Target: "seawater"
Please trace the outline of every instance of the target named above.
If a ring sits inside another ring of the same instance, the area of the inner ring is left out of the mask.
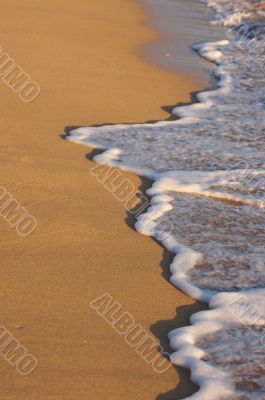
[[[162,121],[154,124],[140,124],[77,128],[70,133],[69,140],[102,149],[107,151],[95,157],[95,161],[120,167],[153,179],[155,184],[147,191],[153,202],[147,212],[137,219],[136,228],[139,232],[156,237],[168,249],[177,255],[170,267],[172,283],[194,298],[208,303],[210,310],[197,313],[191,317],[191,325],[168,333],[173,352],[171,356],[172,361],[191,370],[191,378],[201,389],[189,399],[197,400],[224,399],[249,400],[265,398],[265,252],[264,248],[265,170],[265,6],[264,1],[244,0],[210,0],[205,2],[215,13],[213,24],[225,25],[226,35],[221,41],[196,44],[194,48],[200,56],[217,64],[214,73],[218,83],[217,88],[199,93],[195,104],[175,108],[173,112],[177,119],[169,122]]]

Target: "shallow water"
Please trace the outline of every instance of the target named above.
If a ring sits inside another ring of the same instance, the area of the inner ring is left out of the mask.
[[[213,26],[208,23],[213,16],[213,11],[206,7],[197,0],[140,0],[147,5],[150,16],[150,25],[162,34],[161,39],[144,46],[143,57],[154,63],[166,68],[181,73],[188,74],[199,80],[203,84],[208,85],[211,71],[214,65],[201,58],[196,55],[191,46],[194,43],[219,40],[223,38],[224,32],[223,28],[219,26]]]
[[[222,41],[194,46],[196,51],[203,57],[216,63],[215,75],[219,82],[219,88],[198,94],[199,103],[174,109],[174,114],[180,118],[176,121],[151,124],[119,125],[96,128],[85,127],[72,131],[69,140],[104,149],[113,149],[96,157],[96,161],[109,163],[154,179],[155,183],[148,193],[152,198],[152,205],[147,212],[139,217],[135,227],[142,233],[154,236],[176,255],[171,268],[171,282],[193,297],[209,303],[211,310],[193,315],[190,327],[178,329],[169,334],[171,347],[176,351],[172,355],[172,362],[191,369],[193,381],[200,385],[200,391],[191,399],[264,399],[265,384],[264,364],[265,288],[264,242],[265,176],[264,162],[265,158],[265,24],[264,1],[215,1],[209,0],[207,4],[215,10],[215,24],[226,25],[226,37]]]

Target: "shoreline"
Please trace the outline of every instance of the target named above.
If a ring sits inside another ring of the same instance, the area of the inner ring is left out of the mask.
[[[235,189],[238,184],[237,176],[243,172],[229,158],[231,145],[223,133],[223,121],[218,115],[227,115],[228,125],[232,133],[235,121],[239,117],[238,130],[248,126],[243,116],[241,121],[237,109],[233,103],[233,89],[239,86],[243,99],[253,98],[255,104],[255,90],[246,95],[244,90],[248,64],[241,72],[239,81],[235,75],[234,64],[241,64],[241,52],[231,40],[222,41],[193,45],[200,55],[216,64],[214,74],[217,78],[218,84],[211,90],[203,90],[197,95],[198,103],[180,108],[174,108],[173,113],[181,119],[177,121],[160,121],[156,123],[156,129],[152,123],[147,124],[141,129],[142,124],[105,126],[97,127],[85,126],[70,132],[69,141],[104,150],[94,160],[102,165],[103,170],[106,166],[133,172],[152,179],[155,183],[147,193],[152,196],[151,207],[136,221],[135,228],[141,233],[158,239],[166,249],[176,254],[170,268],[172,275],[170,280],[175,286],[194,298],[209,304],[209,310],[193,314],[186,327],[176,327],[167,334],[173,351],[170,358],[174,364],[190,369],[192,381],[200,386],[194,397],[203,398],[212,395],[214,386],[218,388],[220,396],[232,395],[242,391],[248,394],[252,384],[262,378],[262,373],[256,377],[252,375],[253,371],[241,370],[242,363],[249,360],[250,348],[238,357],[238,353],[245,343],[244,338],[238,342],[238,335],[234,341],[229,335],[234,331],[239,335],[247,329],[251,330],[252,323],[249,319],[254,308],[259,317],[255,322],[253,335],[264,325],[263,316],[258,312],[264,291],[259,284],[259,273],[254,269],[256,282],[253,278],[253,271],[244,277],[243,285],[239,287],[233,272],[226,279],[228,261],[236,259],[235,253],[227,251],[227,258],[220,275],[220,260],[224,261],[223,254],[224,237],[215,238],[211,249],[207,228],[204,241],[198,242],[198,230],[201,230],[201,214],[206,213],[210,232],[221,226],[220,232],[229,235],[230,229],[235,232],[235,243],[246,239],[235,222],[233,228],[216,217],[216,209],[227,212],[225,220],[232,216],[237,222],[238,210],[245,212],[244,204],[251,210],[265,208],[262,199],[249,197],[240,194],[241,189],[232,194],[229,185],[235,180]],[[216,149],[210,158],[205,150],[209,141],[209,150],[216,141],[211,139],[213,119],[220,134],[218,142],[226,150],[225,163]],[[258,147],[251,152],[248,148],[249,141],[243,135],[241,149],[245,150],[249,161],[252,154],[254,167],[260,167],[260,155]],[[170,223],[174,226],[165,239],[161,239],[156,229],[160,221]],[[236,346],[231,359],[223,358],[222,350],[228,343]],[[242,320],[238,309],[239,305],[243,308],[250,304],[252,308]],[[249,388],[242,389],[236,385],[243,379],[249,380]],[[253,60],[258,75],[262,66],[258,55]],[[262,343],[256,343],[257,352],[255,361],[262,357]],[[249,253],[255,258],[258,246],[253,249],[246,249],[244,256],[248,257]],[[194,136],[200,137],[195,145],[189,134],[189,129],[194,129]],[[179,145],[183,144],[183,153],[176,157],[174,152]],[[254,169],[251,176],[262,176],[264,170]],[[226,161],[235,172],[234,178],[231,179],[231,170],[226,170]],[[194,165],[190,154],[196,155],[200,164]],[[263,82],[262,78],[257,81],[256,90],[258,91]],[[263,387],[258,385],[254,393],[258,396]],[[237,375],[230,377],[234,364]],[[205,266],[209,271],[205,286]],[[235,145],[232,149],[236,158],[238,149]],[[211,262],[203,262],[205,256],[209,256]],[[260,226],[262,226],[263,216],[260,210]],[[209,210],[213,211],[214,215],[208,219]],[[205,199],[210,198],[212,202],[211,207]],[[191,212],[197,200],[198,208]],[[211,255],[217,259],[216,263],[212,262]],[[258,133],[262,125],[256,124]],[[214,159],[216,163],[215,168],[211,168]],[[219,258],[215,255],[220,247]],[[263,261],[258,256],[257,264]],[[196,228],[189,230],[189,224]],[[221,348],[215,346],[221,341]],[[104,175],[101,181],[104,185],[105,179]],[[257,241],[263,251],[262,243]],[[198,224],[192,224],[198,218]],[[167,144],[167,140],[171,145],[171,149]],[[227,183],[228,189],[223,191]],[[204,201],[206,207],[201,206]],[[230,235],[228,241],[230,246]]]
[[[136,55],[138,46],[155,34],[142,25],[140,9],[133,1],[111,2],[122,10],[109,21],[108,2],[104,3],[107,9],[101,16],[101,27],[90,26],[87,32],[82,27],[85,1],[76,2],[74,12],[68,4],[61,18],[57,12],[62,4],[59,0],[47,3],[36,10],[33,1],[28,1],[29,10],[17,1],[15,12],[7,5],[0,19],[6,30],[3,40],[9,53],[40,83],[41,91],[40,98],[26,108],[7,87],[3,87],[2,109],[6,114],[3,124],[8,134],[3,135],[6,159],[3,171],[3,182],[19,201],[26,205],[38,222],[38,230],[26,240],[19,237],[3,223],[2,235],[3,256],[1,264],[5,280],[2,285],[2,323],[38,358],[38,367],[26,380],[3,363],[1,370],[3,379],[2,398],[17,399],[35,399],[84,398],[89,391],[91,397],[109,396],[114,399],[139,397],[143,400],[152,397],[167,398],[191,394],[196,389],[190,382],[188,372],[178,369],[178,376],[173,368],[166,374],[159,377],[98,318],[89,308],[89,301],[111,288],[113,297],[122,304],[149,330],[150,325],[154,335],[163,341],[171,327],[187,325],[188,316],[202,306],[174,288],[162,277],[158,264],[164,252],[154,241],[139,235],[124,223],[125,209],[88,174],[88,169],[93,167],[84,156],[83,148],[65,143],[56,135],[64,125],[93,123],[116,122],[161,118],[167,114],[158,107],[161,102],[188,101],[191,88],[199,89],[201,84],[183,78],[138,59]],[[141,33],[124,38],[124,26],[113,28],[116,17],[116,25],[125,19],[131,27],[137,26]],[[25,51],[28,36],[37,30],[38,36],[31,49],[37,57],[28,60],[29,50]],[[97,43],[103,43],[110,36],[109,43],[115,44],[108,53],[107,48],[97,49]],[[142,179],[129,173],[122,173],[138,187]],[[102,67],[102,51],[110,61],[107,75]],[[88,46],[95,57],[90,63],[82,56]],[[90,8],[93,15],[99,15],[101,7],[91,3]],[[75,50],[79,65],[71,56],[69,41]],[[108,35],[101,37],[98,31],[106,26]],[[46,28],[47,13],[50,13],[49,35]],[[15,23],[20,34],[12,32]],[[123,39],[117,45],[117,35]],[[43,64],[49,58],[51,66]],[[176,318],[176,304],[180,309]],[[177,381],[180,388],[174,390]],[[41,50],[40,43],[45,45]]]
[[[208,289],[203,282],[204,275],[197,276],[198,280],[192,278],[188,273],[195,266],[205,268],[202,258],[206,254],[203,246],[195,248],[178,238],[183,234],[179,229],[189,225],[180,224],[180,215],[177,211],[183,192],[183,208],[187,207],[187,194],[197,195],[212,198],[214,203],[213,210],[218,203],[220,209],[230,208],[231,215],[239,210],[242,204],[259,208],[265,206],[259,198],[254,200],[236,194],[232,195],[222,190],[225,179],[230,183],[231,176],[222,169],[227,166],[219,159],[219,153],[215,153],[218,168],[212,171],[207,169],[211,164],[211,158],[201,158],[202,162],[197,169],[191,171],[180,168],[183,158],[186,166],[188,153],[178,157],[181,161],[175,159],[174,149],[182,142],[189,141],[187,125],[194,128],[195,132],[201,134],[203,126],[207,120],[211,124],[211,118],[207,117],[207,110],[216,111],[213,106],[220,107],[222,116],[222,106],[226,104],[225,94],[231,102],[233,85],[238,82],[229,66],[241,60],[241,52],[235,49],[234,42],[226,40],[193,45],[200,56],[216,64],[214,74],[218,82],[215,88],[201,90],[197,97],[199,104],[190,103],[188,106],[174,109],[172,113],[179,117],[179,121],[157,120],[155,130],[152,123],[146,123],[141,131],[141,124],[105,126],[97,127],[85,126],[70,132],[69,141],[103,150],[93,160],[101,164],[101,168],[117,168],[151,178],[155,183],[147,193],[152,196],[151,207],[140,216],[135,225],[137,231],[145,235],[157,238],[169,252],[175,253],[174,261],[170,266],[172,276],[170,280],[176,287],[193,298],[209,304],[207,311],[193,313],[189,323],[184,327],[174,327],[168,335],[173,352],[170,356],[172,363],[190,370],[192,381],[200,386],[194,397],[202,398],[212,394],[213,387],[217,387],[221,395],[236,394],[240,389],[236,384],[242,381],[241,372],[241,365],[251,354],[250,350],[241,355],[238,361],[238,350],[242,349],[244,338],[238,343],[225,334],[234,330],[238,336],[247,328],[251,330],[252,323],[249,319],[253,310],[260,316],[258,309],[264,293],[258,282],[253,283],[251,274],[247,282],[250,287],[231,285],[231,277],[223,282],[208,280]],[[169,223],[175,215],[175,229],[171,230],[165,239],[160,238],[156,228],[164,217]],[[216,344],[221,340],[221,344],[231,343],[237,345],[230,360],[219,361],[222,356],[222,347],[216,355]],[[250,304],[252,308],[243,322],[237,309],[238,305],[245,307]],[[263,376],[253,377],[250,370],[243,370],[243,379],[250,379],[249,386]],[[231,107],[232,125],[238,111],[229,105],[224,109],[229,116]],[[147,147],[151,152],[146,160],[146,143],[153,140],[158,145]],[[262,356],[262,343],[256,344],[258,352],[255,360]],[[222,135],[223,124],[221,123],[221,138],[218,142],[226,148],[227,144]],[[237,376],[230,377],[231,367],[236,363]],[[255,321],[254,328],[259,329],[263,324],[263,316],[260,321]],[[165,139],[172,138],[173,152],[167,145]],[[163,159],[165,147],[172,158]],[[255,169],[252,176],[262,176],[262,171]],[[259,54],[255,59],[258,73],[260,65]],[[216,227],[216,216],[209,223]],[[262,387],[257,386],[255,393],[258,396]],[[244,68],[240,82],[245,82]],[[193,213],[186,219],[192,223]],[[216,254],[216,246],[208,254]],[[166,159],[168,169],[162,168]],[[249,394],[249,387],[241,391]],[[257,81],[257,90],[263,81]],[[235,169],[235,173],[241,173],[242,169]],[[172,136],[172,128],[175,124],[173,131],[177,136]],[[161,155],[161,163],[157,165],[158,159]],[[106,182],[104,175],[100,183]],[[220,120],[216,118],[217,129]],[[224,365],[221,373],[219,365]],[[160,140],[165,132],[164,141]],[[200,144],[206,140],[203,136]],[[223,250],[223,241],[219,245]],[[221,190],[216,190],[219,183]],[[249,94],[250,99],[255,92]],[[203,113],[206,118],[200,118]],[[201,171],[201,166],[207,168]],[[197,187],[192,187],[196,181]],[[253,150],[254,161],[256,155]],[[196,198],[192,196],[194,204]],[[241,148],[244,149],[244,140]],[[232,17],[228,14],[227,19]]]

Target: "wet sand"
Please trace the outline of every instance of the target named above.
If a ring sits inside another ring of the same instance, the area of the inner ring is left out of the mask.
[[[208,62],[197,54],[192,48],[192,44],[222,40],[225,38],[225,33],[222,27],[210,23],[214,18],[214,11],[198,0],[139,0],[144,4],[148,6],[150,16],[149,21],[149,25],[160,32],[161,36],[160,41],[155,41],[150,44],[143,46],[142,56],[146,59],[176,73],[187,73],[200,81],[202,79],[207,80],[215,67],[215,64]]]
[[[41,94],[33,103],[25,103],[1,81],[0,105],[1,113],[1,183],[38,221],[36,232],[27,237],[21,237],[1,218],[1,283],[0,324],[6,327],[38,360],[37,368],[28,376],[22,376],[2,358],[0,362],[1,383],[0,399],[50,400],[55,399],[177,399],[189,394],[195,389],[190,383],[188,373],[172,368],[160,376],[136,354],[113,329],[104,322],[88,305],[91,300],[108,291],[128,312],[166,346],[166,335],[169,330],[187,323],[189,314],[201,307],[167,282],[167,269],[170,258],[156,242],[135,232],[127,222],[126,209],[89,172],[94,164],[86,156],[90,149],[66,142],[60,135],[70,126],[125,122],[138,122],[168,118],[168,114],[162,107],[189,101],[189,93],[202,89],[208,82],[168,72],[139,58],[140,46],[158,38],[159,34],[146,27],[147,16],[145,7],[132,0],[78,0],[66,2],[62,0],[11,0],[2,6],[0,16],[1,46],[41,87]],[[142,180],[133,174],[124,173],[138,188]]]

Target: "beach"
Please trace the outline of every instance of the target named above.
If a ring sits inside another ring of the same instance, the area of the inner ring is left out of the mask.
[[[31,0],[13,0],[2,6],[0,20],[2,37],[1,46],[40,87],[40,94],[34,101],[27,103],[1,81],[0,107],[2,111],[1,132],[1,184],[37,220],[37,228],[30,236],[22,237],[1,218],[1,323],[37,360],[37,366],[31,374],[23,377],[2,358],[0,365],[1,377],[0,399],[129,399],[177,399],[192,394],[197,388],[190,381],[188,372],[171,367],[165,374],[157,374],[88,304],[93,300],[107,292],[168,350],[167,334],[171,329],[186,325],[191,314],[205,307],[173,287],[168,281],[168,266],[173,257],[153,240],[136,233],[124,207],[90,172],[95,165],[87,155],[93,151],[64,141],[64,135],[72,126],[140,122],[170,118],[168,110],[178,102],[190,102],[190,92],[197,92],[207,85],[209,81],[167,71],[139,57],[142,46],[159,39],[159,33],[146,26],[149,19],[146,7],[132,0],[103,0],[99,3],[93,1]],[[129,179],[137,188],[150,186],[149,182],[131,173],[123,172],[124,179]]]
[[[237,0],[229,2],[222,0],[207,2],[208,9],[213,11],[210,25],[203,13],[197,13],[186,36],[186,22],[194,18],[190,15],[185,17],[185,8],[180,7],[181,2],[154,0],[163,13],[158,20],[154,14],[153,27],[160,25],[165,47],[157,59],[158,45],[155,50],[155,60],[171,70],[170,63],[164,63],[162,55],[176,43],[181,55],[183,49],[177,40],[175,19],[179,21],[178,28],[186,48],[192,49],[205,61],[204,65],[212,79],[212,84],[192,96],[194,102],[187,104],[179,103],[170,110],[172,118],[155,122],[76,127],[69,130],[66,139],[72,143],[94,147],[93,160],[99,165],[90,171],[118,200],[123,201],[130,189],[130,181],[125,182],[118,188],[113,188],[113,176],[107,172],[110,166],[115,167],[113,174],[129,171],[152,181],[152,186],[145,191],[149,198],[149,208],[139,213],[133,227],[141,234],[155,238],[173,257],[167,261],[164,275],[171,284],[196,300],[206,304],[209,308],[198,312],[193,307],[189,322],[180,328],[176,320],[167,335],[170,347],[170,359],[174,366],[189,369],[192,382],[198,385],[198,391],[185,399],[212,400],[234,399],[263,400],[265,391],[264,371],[265,339],[265,291],[264,236],[265,181],[264,158],[265,151],[264,130],[265,121],[264,98],[265,77],[264,73],[265,57],[265,14],[263,1]],[[213,37],[207,33],[209,38],[190,45],[190,38],[198,28],[197,21],[201,18],[208,27],[221,27],[221,39],[213,41]],[[112,328],[125,329],[136,320],[126,312],[119,321],[117,311],[112,319]],[[109,323],[108,312],[104,314],[110,294],[106,295],[92,303],[92,307]],[[185,72],[190,71],[190,62],[180,62],[171,51],[166,54],[178,63],[171,64],[175,72],[180,64],[186,64]],[[179,396],[179,387],[176,395],[170,392],[156,398],[166,398]],[[172,6],[172,14],[164,19],[167,5]],[[131,333],[127,333],[127,344],[131,343]],[[139,348],[135,347],[138,354],[143,355]],[[189,2],[192,12],[194,2]]]

